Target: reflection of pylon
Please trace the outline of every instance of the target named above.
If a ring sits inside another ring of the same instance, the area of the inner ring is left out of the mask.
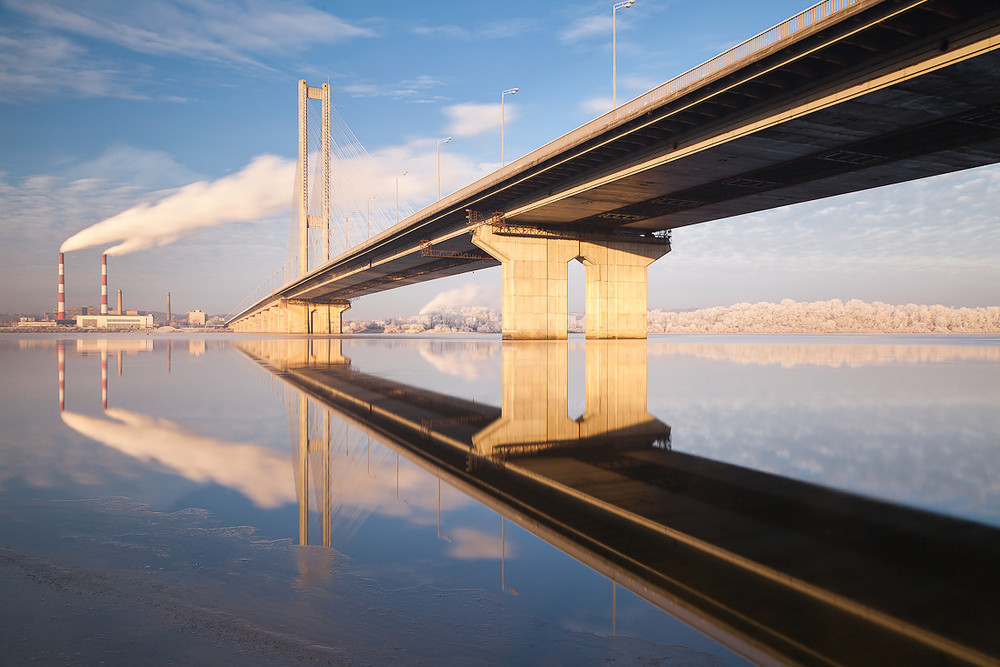
[[[323,409],[322,429],[323,433],[319,440],[309,439],[309,401],[305,394],[301,392],[299,402],[299,437],[297,473],[300,545],[305,546],[309,544],[309,460],[311,452],[320,449],[323,469],[321,474],[322,494],[322,505],[320,509],[322,538],[322,546],[332,547],[332,458],[330,430],[330,413]]]

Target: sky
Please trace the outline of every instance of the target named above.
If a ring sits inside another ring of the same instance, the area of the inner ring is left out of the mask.
[[[226,314],[288,261],[297,134],[297,80],[330,85],[340,141],[357,140],[367,153],[363,168],[347,169],[366,194],[334,204],[357,235],[363,215],[383,225],[394,222],[397,190],[402,216],[437,199],[439,163],[442,194],[452,192],[501,167],[500,92],[517,87],[504,101],[504,153],[508,163],[610,110],[612,87],[612,2],[449,1],[369,3],[237,0],[184,0],[138,3],[127,0],[0,0],[0,312],[42,313],[56,308],[57,252],[66,249],[66,305],[97,305],[100,301],[100,253],[109,250],[109,301],[122,288],[126,308],[165,311],[168,290],[175,313],[197,308],[212,314]],[[1000,200],[1000,167],[994,166],[674,230],[672,252],[649,267],[648,307],[686,309],[762,301],[839,299],[961,306],[1000,305],[1000,232],[995,209]],[[617,13],[618,103],[631,99],[808,7],[801,0],[641,0]],[[359,298],[344,319],[414,315],[430,306],[500,305],[500,272],[494,268]],[[570,310],[583,312],[583,267],[571,262]]]

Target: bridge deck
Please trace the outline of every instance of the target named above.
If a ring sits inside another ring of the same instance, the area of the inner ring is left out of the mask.
[[[616,234],[639,235],[1000,162],[1000,9],[992,0],[861,0],[772,41],[720,67],[692,71],[606,114],[426,208],[246,309],[237,318],[250,314],[277,296],[323,303],[341,301],[396,287],[498,264],[470,243],[469,210],[487,216],[500,211],[508,224],[545,228],[563,234]]]

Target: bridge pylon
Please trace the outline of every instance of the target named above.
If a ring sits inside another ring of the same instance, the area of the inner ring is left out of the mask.
[[[330,169],[331,161],[330,102],[330,84],[324,84],[320,87],[310,87],[304,79],[298,81],[298,109],[299,113],[297,178],[299,205],[299,276],[308,272],[308,229],[317,228],[322,231],[322,264],[330,260],[331,207]],[[308,102],[311,98],[321,100],[321,122],[322,146],[320,155],[321,163],[322,213],[318,215],[309,215],[308,120]]]

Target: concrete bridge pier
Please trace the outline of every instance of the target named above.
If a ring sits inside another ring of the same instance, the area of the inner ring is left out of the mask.
[[[481,225],[474,230],[472,242],[502,264],[502,335],[504,339],[566,339],[568,306],[568,262],[577,259],[586,266],[586,337],[590,339],[646,339],[646,310],[647,300],[646,267],[671,249],[667,240],[577,239],[548,236],[544,233],[499,231],[491,225]]]
[[[276,300],[253,315],[239,320],[234,326],[235,331],[243,333],[331,334],[342,334],[342,314],[351,307],[349,302],[321,304],[305,301],[282,298]]]

